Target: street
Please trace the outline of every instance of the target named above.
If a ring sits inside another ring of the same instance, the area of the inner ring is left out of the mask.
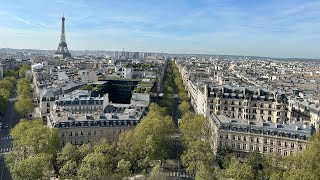
[[[10,129],[15,126],[18,122],[19,121],[19,117],[17,113],[15,112],[14,108],[14,104],[16,100],[17,96],[16,87],[15,87],[12,93],[8,103],[6,112],[4,114],[1,131],[0,134],[0,180],[10,180],[11,176],[8,170],[5,166],[4,157],[5,153],[6,153],[12,150],[10,133]]]

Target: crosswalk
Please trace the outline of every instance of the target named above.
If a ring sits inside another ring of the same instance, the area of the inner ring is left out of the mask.
[[[190,178],[194,178],[194,175],[190,174],[186,172],[171,171],[170,171],[166,173],[168,174],[167,175],[170,177],[177,177]]]
[[[0,148],[0,155],[1,153],[5,153],[11,151],[12,151],[12,147],[7,147],[3,148]]]
[[[7,136],[5,137],[1,137],[0,140],[11,140],[13,138],[11,136]]]

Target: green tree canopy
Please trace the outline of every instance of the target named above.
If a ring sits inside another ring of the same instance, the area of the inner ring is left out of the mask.
[[[10,134],[13,139],[13,150],[5,155],[5,161],[8,168],[15,180],[16,179],[39,179],[40,176],[43,177],[49,172],[47,171],[52,171],[55,158],[57,152],[58,144],[58,138],[56,130],[47,127],[43,125],[41,120],[34,120],[30,121],[26,120],[22,120],[11,130]]]
[[[34,110],[33,104],[31,99],[29,98],[25,98],[27,99],[20,99],[17,101],[16,102],[14,106],[15,110],[22,116],[26,115],[33,112]]]
[[[20,65],[19,72],[19,77],[24,78],[25,77],[25,73],[27,69],[28,70],[32,68],[28,65],[22,65],[21,67]]]
[[[188,102],[186,101],[182,101],[180,105],[179,104],[178,108],[182,115],[183,115],[190,111],[190,106]]]
[[[110,176],[110,169],[108,166],[106,156],[102,153],[96,152],[95,152],[88,154],[82,161],[80,168],[79,166],[78,174],[78,178],[81,179],[88,179],[103,180],[108,179],[108,176]]]
[[[180,124],[179,129],[183,136],[182,138],[185,144],[188,144],[192,142],[200,140],[207,139],[209,134],[209,129],[207,126],[207,121],[204,116],[198,115],[190,112],[186,112],[181,119],[181,123]]]
[[[143,118],[136,128],[134,132],[135,139],[136,141],[135,145],[139,147],[142,153],[144,153],[146,157],[148,157],[154,160],[161,159],[167,158],[169,154],[172,147],[172,140],[173,142],[172,136],[175,131],[175,126],[170,116],[166,116],[164,109],[160,107],[155,104],[151,104],[149,113]]]

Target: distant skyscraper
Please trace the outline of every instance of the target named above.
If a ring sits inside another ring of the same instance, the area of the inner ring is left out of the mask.
[[[65,19],[63,15],[62,20],[62,25],[61,30],[60,43],[59,43],[57,51],[55,52],[55,56],[57,56],[63,58],[71,58],[71,55],[68,49],[65,36],[65,23],[64,25]]]

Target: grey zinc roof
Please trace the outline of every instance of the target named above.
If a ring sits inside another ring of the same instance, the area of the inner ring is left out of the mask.
[[[50,98],[51,97],[55,97],[61,95],[62,93],[61,89],[55,88],[44,88],[46,89],[42,89],[41,92],[41,99],[42,97],[46,97]]]

